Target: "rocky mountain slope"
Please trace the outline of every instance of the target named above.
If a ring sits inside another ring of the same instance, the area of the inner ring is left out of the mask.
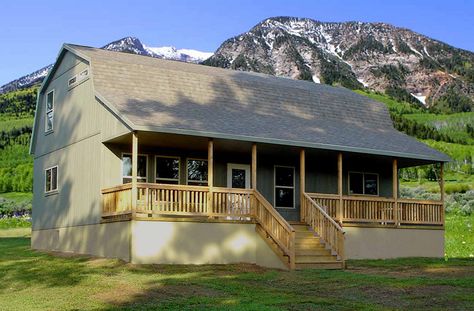
[[[102,47],[104,49],[122,52],[126,52],[158,58],[176,60],[188,62],[199,63],[213,55],[213,53],[205,52],[189,49],[177,49],[171,46],[163,47],[150,47],[143,45],[139,39],[134,37],[126,37],[110,43]],[[42,81],[51,69],[53,65],[51,64],[32,73],[10,82],[0,87],[0,94],[29,87]]]
[[[268,19],[260,23],[247,32],[226,40],[204,64],[247,71],[253,71],[335,85],[340,85],[353,89],[366,88],[385,93],[398,99],[418,102],[441,111],[473,111],[474,89],[474,53],[453,47],[409,30],[382,23],[363,23],[359,22],[327,23],[304,18],[277,17]]]

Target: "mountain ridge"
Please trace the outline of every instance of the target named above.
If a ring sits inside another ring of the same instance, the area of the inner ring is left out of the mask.
[[[307,18],[281,17],[273,17],[260,22],[248,31],[228,39],[221,44],[212,57],[203,62],[207,65],[246,71],[253,71],[335,85],[340,85],[352,89],[367,89],[385,93],[401,100],[421,103],[429,107],[457,112],[472,110],[474,97],[474,53],[454,47],[410,30],[385,23],[345,22],[322,22]]]
[[[103,46],[104,49],[166,59],[170,59],[244,71],[251,71],[344,87],[355,90],[362,89],[383,93],[402,101],[407,101],[443,113],[474,111],[474,53],[463,49],[457,48],[408,29],[381,22],[372,23],[355,21],[341,22],[322,22],[308,18],[288,17],[283,16],[266,18],[248,31],[225,40],[214,53],[210,53],[172,47],[151,47],[144,45],[137,37],[125,37]],[[22,77],[0,87],[0,94],[10,91],[27,87],[40,82],[53,65],[48,65],[33,73]]]

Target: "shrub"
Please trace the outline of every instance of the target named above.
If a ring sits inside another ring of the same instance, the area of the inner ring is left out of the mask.
[[[31,201],[16,202],[10,201],[3,199],[0,198],[0,217],[16,217],[27,216],[31,215],[32,206]]]

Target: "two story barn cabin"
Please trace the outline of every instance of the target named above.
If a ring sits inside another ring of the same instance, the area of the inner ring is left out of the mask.
[[[442,257],[444,252],[444,216],[442,196],[440,201],[419,201],[399,198],[398,173],[399,168],[438,163],[449,161],[447,156],[395,130],[386,107],[380,103],[342,88],[246,72],[241,72],[73,45],[64,45],[52,70],[39,91],[31,152],[34,156],[34,191],[32,245],[34,249],[54,250],[119,258],[135,263],[200,264],[247,262],[272,267],[292,269],[310,267],[342,268],[346,258],[386,258],[411,256]]]

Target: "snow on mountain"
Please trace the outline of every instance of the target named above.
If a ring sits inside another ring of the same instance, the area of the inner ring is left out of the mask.
[[[46,77],[48,73],[51,69],[53,65],[51,64],[38,70],[30,74],[23,76],[4,85],[0,87],[0,94],[28,87],[34,84],[39,83]]]
[[[149,51],[154,57],[158,57],[160,58],[178,60],[188,62],[199,63],[212,56],[214,54],[211,52],[204,52],[191,49],[177,49],[176,47],[172,46],[156,47],[152,47],[144,46],[145,50]]]

